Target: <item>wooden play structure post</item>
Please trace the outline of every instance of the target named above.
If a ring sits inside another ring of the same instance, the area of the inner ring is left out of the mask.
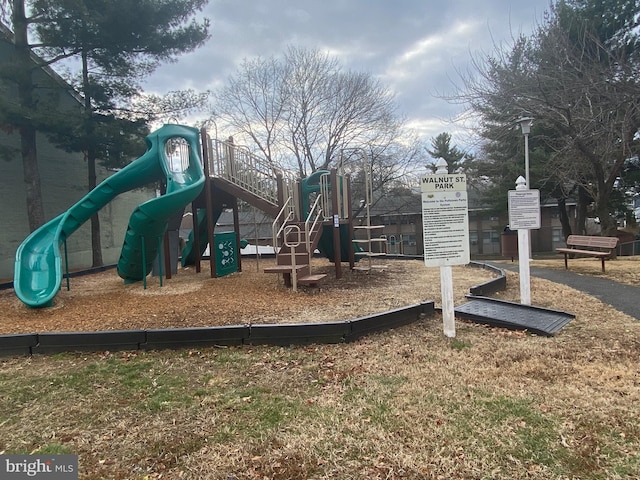
[[[242,263],[240,251],[240,243],[241,237],[240,233],[239,210],[237,197],[232,207],[233,213],[234,230],[236,242],[237,265],[238,265],[237,269],[238,273],[242,271]]]
[[[330,181],[332,186],[331,191],[331,196],[333,219],[333,237],[334,259],[336,280],[342,278],[341,259],[340,219],[339,210],[339,200],[338,202],[339,188],[337,178],[337,169],[333,168],[330,172]]]
[[[201,137],[203,153],[203,159],[205,178],[205,208],[207,219],[207,232],[209,248],[210,278],[216,278],[216,268],[214,244],[214,231],[213,208],[212,190],[211,185],[210,158],[211,153],[209,146],[208,136],[205,129],[203,128]],[[200,262],[196,262],[198,268]],[[197,252],[200,251],[198,246]]]
[[[353,210],[352,206],[351,185],[351,180],[349,175],[346,175],[345,178],[346,185],[347,199],[346,205],[347,209],[348,226],[349,238],[352,240],[354,239],[354,231]],[[350,270],[354,270],[355,264],[355,249],[352,241],[349,250],[349,266]]]

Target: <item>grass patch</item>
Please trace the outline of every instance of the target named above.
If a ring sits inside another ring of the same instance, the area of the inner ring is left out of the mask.
[[[456,338],[450,340],[449,344],[452,349],[455,350],[461,351],[463,350],[471,347],[471,345],[468,341],[460,340]]]
[[[69,445],[65,445],[58,443],[50,443],[41,447],[35,451],[28,453],[48,455],[71,454],[75,454],[73,450]]]
[[[283,425],[296,420],[300,416],[309,415],[309,409],[304,408],[299,399],[288,397],[264,387],[255,387],[251,388],[236,389],[225,392],[217,397],[214,404],[225,411],[228,417],[233,419],[233,425],[231,429],[227,428],[225,433],[215,436],[219,441],[228,438],[234,434],[241,434],[253,438],[262,438]]]

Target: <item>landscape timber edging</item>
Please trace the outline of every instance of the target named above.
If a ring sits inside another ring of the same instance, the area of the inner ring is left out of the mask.
[[[85,332],[63,332],[0,335],[0,357],[19,355],[48,354],[67,352],[75,352],[171,349],[218,346],[263,345],[301,345],[313,343],[340,343],[353,341],[363,336],[416,322],[424,315],[429,315],[435,312],[434,302],[432,301],[358,318],[353,320],[317,323],[267,324],[171,329],[129,330]]]
[[[334,343],[351,342],[375,332],[383,331],[416,322],[424,315],[432,315],[436,310],[433,300],[350,320],[320,323],[264,324],[168,329],[102,331],[92,332],[61,332],[0,335],[0,357],[80,351],[86,352],[93,351],[142,350],[172,349],[215,346],[266,345],[300,345],[312,343]],[[485,263],[469,262],[471,267],[489,269],[497,273],[498,277],[472,287],[470,291],[471,296],[484,295],[506,288],[506,275],[504,270]]]

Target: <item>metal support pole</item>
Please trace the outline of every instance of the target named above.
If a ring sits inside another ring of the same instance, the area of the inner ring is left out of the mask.
[[[163,251],[162,247],[163,245],[162,241],[162,237],[158,237],[157,242],[158,240],[158,255],[157,259],[158,263],[159,283],[162,288],[163,285],[163,263],[161,257],[161,252]]]
[[[146,252],[145,241],[144,236],[140,236],[141,242],[141,251],[142,261],[143,283],[143,288],[146,289],[147,287],[147,283],[146,279],[147,275],[146,266]]]
[[[67,291],[71,290],[70,289],[70,282],[69,267],[68,256],[67,241],[65,237],[64,242],[64,246],[65,268],[65,274]]]
[[[521,298],[521,304],[526,305],[531,305],[530,267],[529,263],[530,261],[530,229],[518,229],[518,245],[519,267],[520,290]],[[529,190],[525,180],[520,176],[516,181],[516,190]]]
[[[527,190],[531,188],[530,178],[529,157],[529,134],[525,134],[524,136],[525,150],[525,176]]]

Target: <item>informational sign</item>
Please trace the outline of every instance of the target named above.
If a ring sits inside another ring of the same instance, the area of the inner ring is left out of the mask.
[[[510,230],[516,230],[539,229],[541,225],[540,204],[540,195],[539,190],[509,190],[508,195],[509,225]]]
[[[423,227],[424,251],[425,266],[429,267],[462,265],[470,263],[468,205],[466,176],[461,174],[435,174],[423,176],[421,180]]]

